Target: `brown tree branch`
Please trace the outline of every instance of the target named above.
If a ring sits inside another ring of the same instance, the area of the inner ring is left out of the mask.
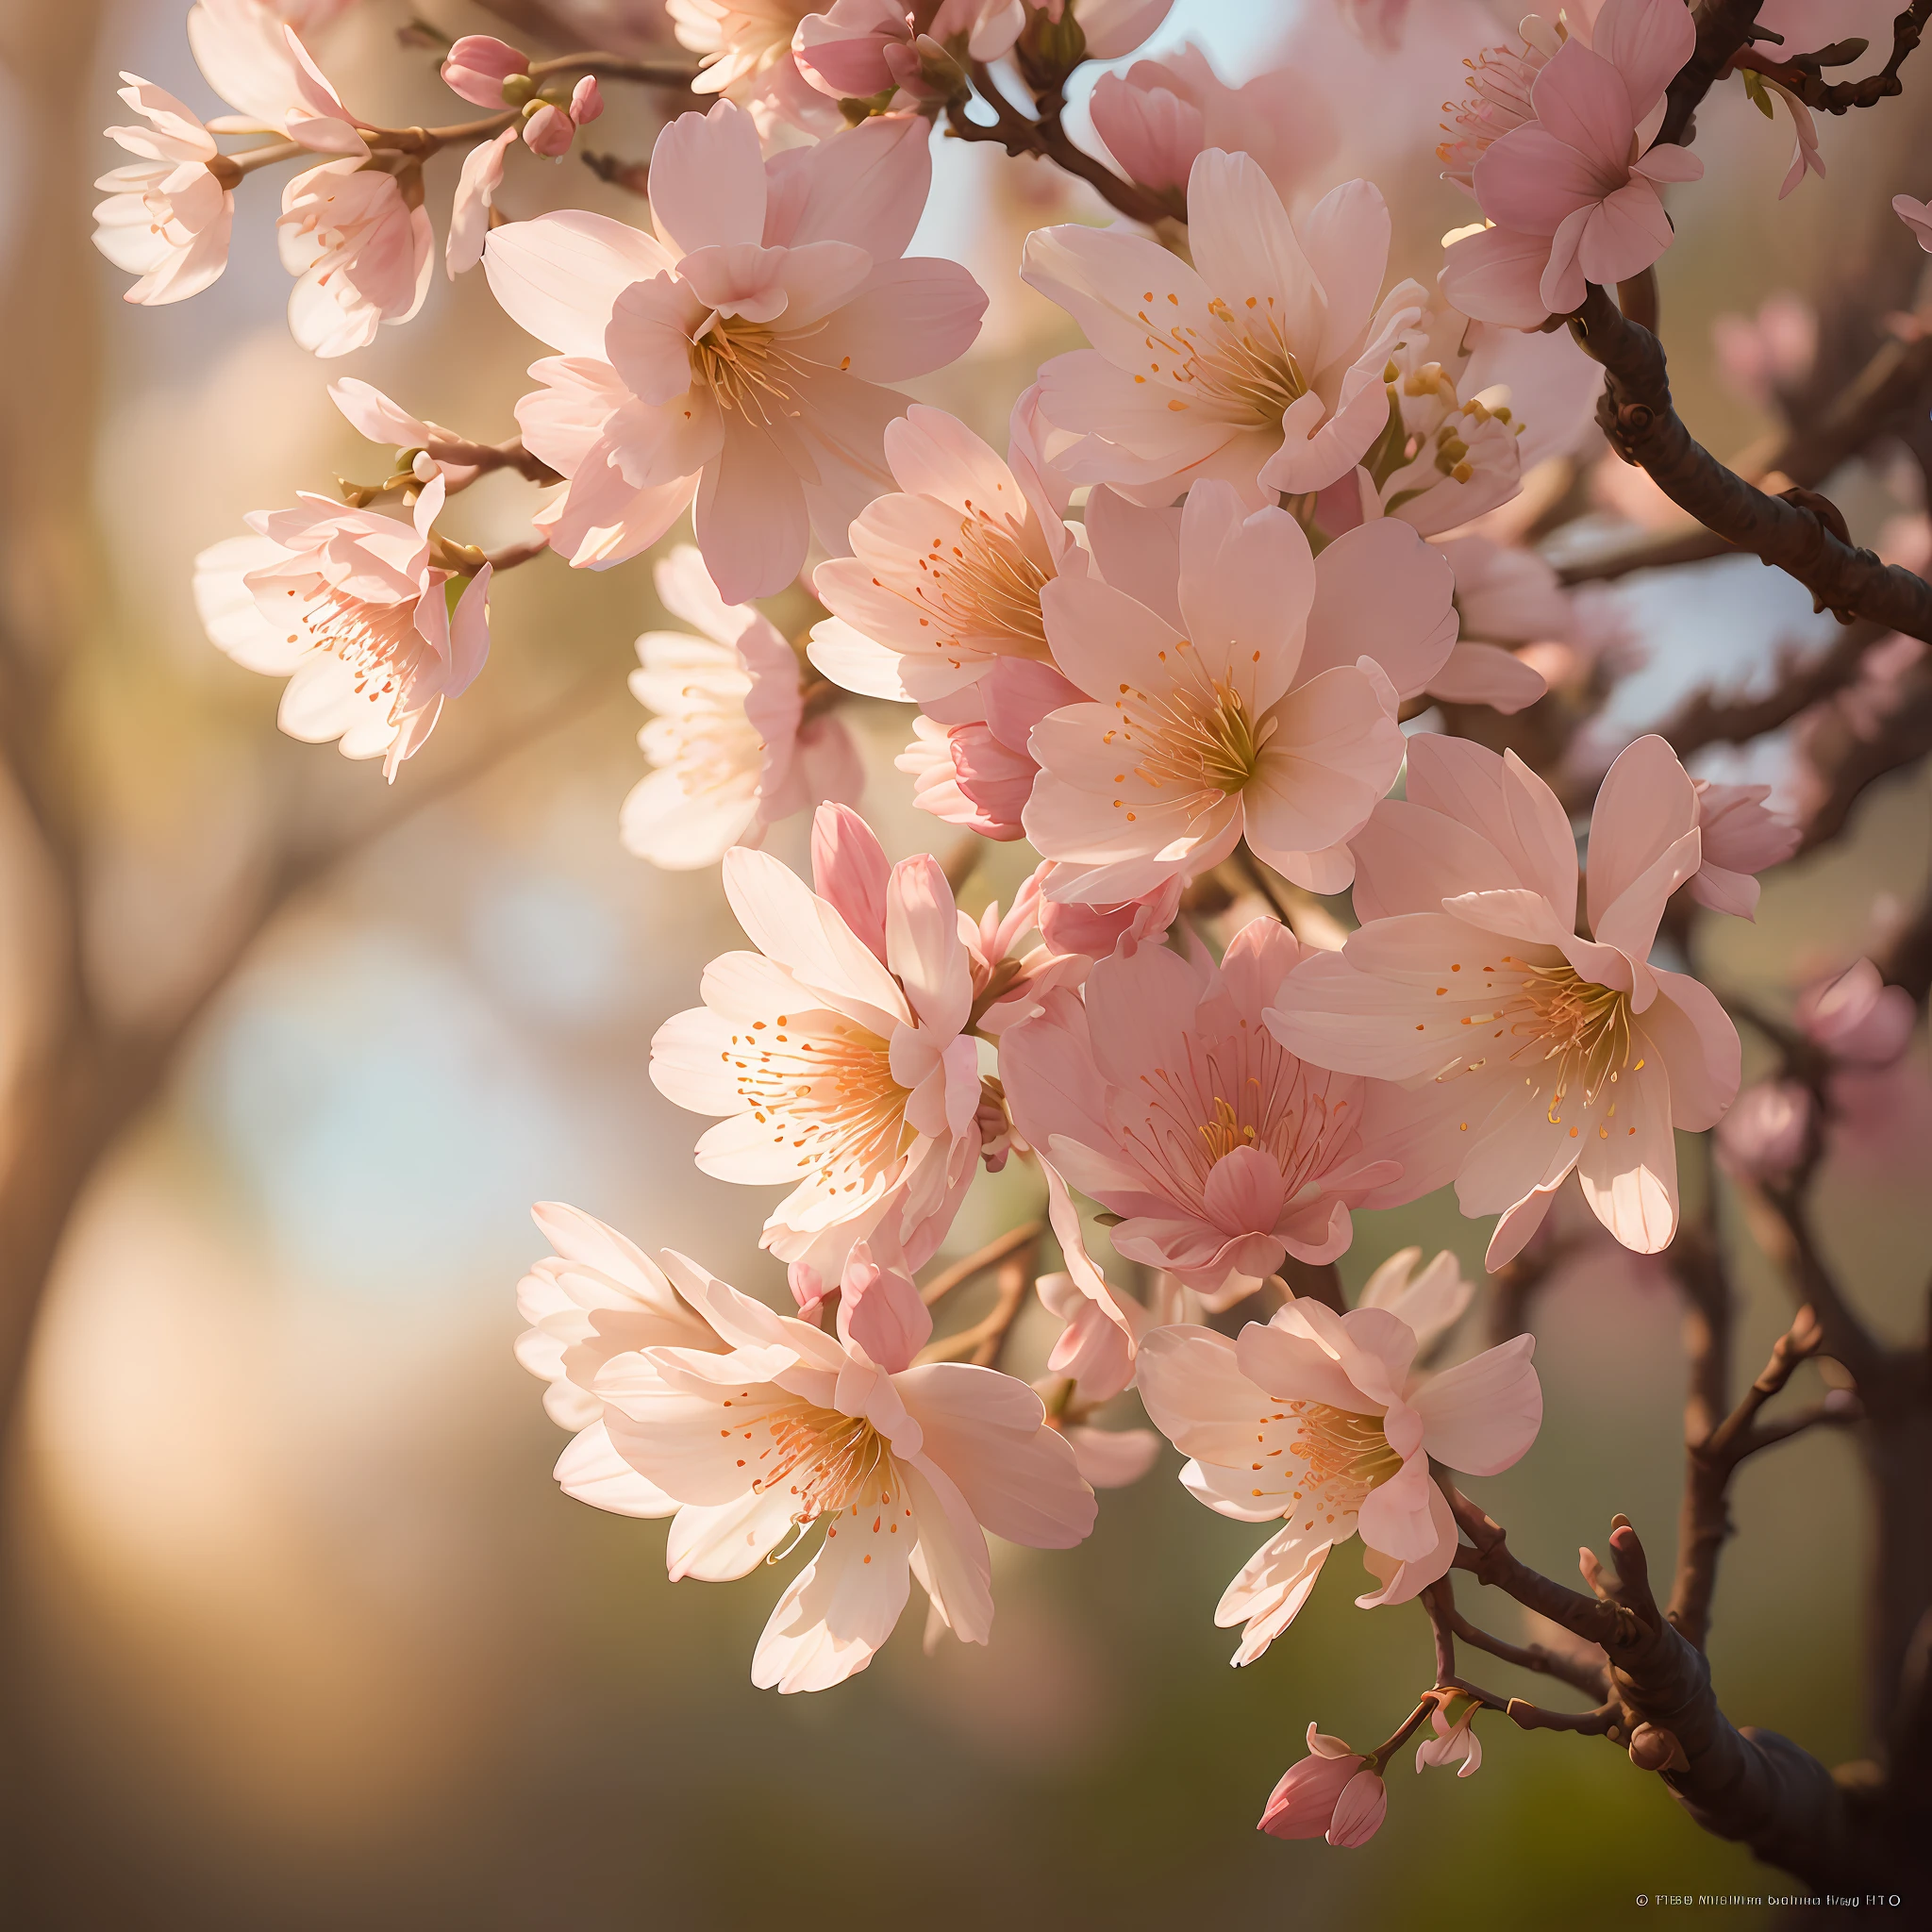
[[[935,1306],[954,1290],[1031,1243],[1037,1243],[1044,1229],[1044,1223],[1035,1220],[1024,1223],[950,1266],[921,1289],[922,1299],[927,1307]]]
[[[1801,54],[1779,62],[1750,50],[1741,50],[1731,64],[1739,68],[1750,68],[1773,79],[1813,109],[1840,116],[1853,109],[1870,108],[1903,92],[1898,70],[1919,43],[1928,17],[1932,17],[1932,0],[1916,0],[1894,18],[1892,52],[1885,67],[1857,80],[1832,84],[1823,80],[1822,66],[1815,56]]]
[[[1657,727],[1684,759],[1714,744],[1743,744],[1779,729],[1814,706],[1851,687],[1858,678],[1868,653],[1893,633],[1877,625],[1860,621],[1846,628],[1823,654],[1807,662],[1786,660],[1774,688],[1759,698],[1724,699],[1707,687],[1692,693],[1670,719]]]
[[[1607,382],[1597,415],[1619,456],[1642,467],[1662,491],[1706,527],[1790,575],[1811,591],[1817,604],[1848,621],[1855,616],[1932,641],[1932,585],[1848,543],[1832,525],[1838,515],[1822,498],[1800,502],[1769,495],[1731,471],[1696,442],[1673,408],[1663,348],[1650,332],[1624,316],[1603,289],[1593,286],[1570,324],[1578,341],[1606,370]]]
[[[1693,138],[1693,115],[1706,94],[1729,67],[1735,56],[1754,38],[1756,18],[1763,0],[1707,0],[1697,12],[1697,37],[1694,54],[1666,90],[1666,111],[1657,137],[1657,143],[1684,143]]]

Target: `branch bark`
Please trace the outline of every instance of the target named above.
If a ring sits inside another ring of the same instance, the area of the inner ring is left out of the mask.
[[[1846,621],[1856,616],[1932,641],[1932,585],[1843,540],[1831,525],[1837,511],[1769,495],[1728,469],[1695,441],[1673,407],[1664,351],[1655,336],[1622,314],[1605,291],[1593,285],[1570,325],[1579,342],[1606,370],[1606,389],[1598,409],[1599,421],[1621,457],[1642,467],[1665,493],[1711,531],[1791,575],[1810,590],[1819,608],[1830,609]]]

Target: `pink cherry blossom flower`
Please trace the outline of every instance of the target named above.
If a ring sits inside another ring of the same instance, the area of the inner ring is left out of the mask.
[[[862,694],[930,705],[987,677],[1013,658],[1046,668],[1052,663],[1041,605],[1041,589],[1065,571],[1085,574],[1085,555],[1063,516],[1066,493],[1048,485],[1026,436],[1030,391],[1014,411],[1011,462],[1003,462],[986,443],[945,411],[917,404],[886,428],[883,452],[900,493],[882,495],[867,507],[849,528],[850,555],[821,564],[813,575],[813,591],[833,615],[813,627],[810,660],[832,681]]]
[[[944,821],[997,841],[1009,842],[1024,837],[1022,815],[1038,770],[1030,756],[1003,744],[985,722],[976,721],[948,727],[923,714],[914,720],[914,739],[893,762],[914,779],[914,805]]]
[[[518,1310],[529,1325],[514,1344],[518,1362],[545,1382],[544,1407],[553,1420],[575,1434],[553,1472],[564,1492],[612,1513],[648,1518],[673,1515],[679,1504],[639,1473],[616,1451],[605,1424],[606,1405],[595,1387],[597,1374],[613,1356],[658,1345],[720,1353],[727,1346],[698,1312],[676,1293],[658,1265],[614,1230],[575,1208],[547,1202],[533,1209],[533,1218],[556,1252],[534,1264],[518,1286]]]
[[[426,294],[433,268],[433,234],[425,209],[409,204],[395,177],[351,158],[325,163],[292,178],[285,189],[276,235],[283,266],[297,278],[289,305],[290,328],[299,345],[323,358],[341,357],[374,342],[380,325],[405,324],[417,313]]]
[[[1429,1767],[1457,1764],[1457,1777],[1469,1777],[1480,1768],[1483,1754],[1472,1723],[1480,1706],[1474,1698],[1460,1697],[1441,1699],[1430,1711],[1430,1724],[1435,1736],[1421,1740],[1416,1753],[1416,1769],[1419,1774]],[[1447,1713],[1457,1705],[1461,1707],[1453,1718]]]
[[[1139,60],[1124,74],[1104,74],[1096,83],[1089,105],[1094,127],[1122,170],[1141,186],[1182,199],[1195,159],[1207,148],[1249,153],[1283,197],[1291,195],[1337,147],[1339,136],[1332,111],[1307,73],[1277,65],[1237,89],[1218,77],[1205,52],[1191,42],[1158,60]]]
[[[499,108],[506,105],[503,85],[511,75],[526,75],[529,71],[528,56],[491,35],[470,35],[459,38],[451,45],[441,71],[445,83],[465,100],[488,108]]]
[[[620,831],[625,848],[665,869],[685,870],[716,864],[732,845],[759,846],[771,825],[823,800],[855,803],[863,788],[863,770],[849,734],[836,715],[805,720],[799,658],[780,632],[752,606],[724,604],[692,546],[679,545],[655,568],[659,602],[701,634],[653,630],[636,641],[641,669],[630,674],[631,693],[656,714],[638,741],[656,769],[625,797]]]
[[[584,75],[577,83],[566,108],[544,102],[523,121],[522,131],[525,142],[532,151],[556,159],[568,152],[578,127],[597,119],[605,109],[598,82],[594,75]]]
[[[1806,988],[1797,1001],[1795,1017],[1802,1031],[1839,1060],[1857,1066],[1886,1066],[1896,1060],[1906,1050],[1916,1022],[1916,1008],[1911,994],[1903,988],[1886,984],[1875,964],[1862,958],[1841,973]]]
[[[1728,1173],[1753,1182],[1777,1182],[1790,1174],[1804,1158],[1812,1132],[1812,1108],[1809,1091],[1796,1081],[1774,1080],[1755,1083],[1743,1090],[1715,1131],[1717,1156]]]
[[[824,1690],[865,1668],[896,1624],[916,1577],[942,1623],[965,1641],[987,1642],[993,1618],[987,1532],[1035,1547],[1070,1548],[1091,1530],[1096,1507],[1068,1444],[1047,1425],[1040,1398],[1022,1382],[995,1371],[950,1361],[913,1367],[905,1345],[918,1330],[917,1291],[900,1271],[872,1269],[860,1293],[841,1299],[838,1336],[774,1312],[678,1255],[664,1254],[662,1269],[732,1351],[724,1355],[658,1345],[611,1357],[594,1378],[614,1448],[631,1467],[680,1505],[666,1549],[671,1576],[725,1580],[748,1574],[823,1524],[823,1543],[780,1598],[753,1656],[753,1683],[785,1692]]]
[[[1292,1256],[1315,1263],[1335,1259],[1352,1241],[1351,1208],[1403,1200],[1400,1161],[1383,1157],[1368,1082],[1310,1068],[1281,1049],[1261,1023],[1303,953],[1292,934],[1271,918],[1245,925],[1218,965],[1147,945],[1100,960],[1087,977],[1084,1004],[1063,993],[1048,1000],[1041,1016],[1008,1030],[1001,1043],[1001,1074],[1016,1124],[1046,1163],[1120,1219],[1111,1239],[1121,1256],[1173,1274],[1204,1294],[1251,1291]]]
[[[1695,29],[1684,0],[1607,0],[1595,22],[1590,45],[1567,40],[1535,75],[1530,95],[1536,118],[1501,135],[1488,146],[1471,169],[1474,192],[1491,226],[1454,242],[1445,258],[1441,286],[1458,309],[1480,319],[1529,329],[1582,305],[1588,283],[1613,285],[1653,264],[1670,244],[1673,231],[1663,208],[1659,184],[1700,178],[1703,163],[1684,147],[1653,144],[1667,85],[1695,49]]]
[[[356,123],[294,31],[274,9],[254,0],[196,0],[187,21],[188,38],[197,64],[213,91],[241,112],[208,124],[217,133],[262,131],[279,134],[312,151],[362,158],[369,153]]]
[[[1011,49],[1024,18],[1024,0],[943,0],[939,7],[908,5],[906,0],[836,0],[826,10],[808,14],[800,22],[791,48],[805,80],[833,100],[890,98],[894,108],[956,97],[971,86],[963,59],[994,60]]]
[[[1387,1796],[1384,1781],[1366,1757],[1351,1751],[1342,1740],[1320,1733],[1312,1720],[1307,1728],[1308,1756],[1289,1769],[1272,1792],[1257,1829],[1274,1837],[1289,1840],[1321,1837],[1337,1847],[1357,1848],[1374,1835],[1386,1815]]]
[[[1458,1537],[1449,1506],[1428,1473],[1431,1458],[1471,1474],[1493,1474],[1510,1467],[1531,1447],[1543,1414],[1541,1387],[1531,1363],[1534,1339],[1525,1334],[1430,1377],[1413,1373],[1417,1335],[1388,1307],[1360,1307],[1341,1315],[1306,1297],[1287,1304],[1265,1324],[1249,1323],[1237,1340],[1184,1324],[1158,1329],[1141,1344],[1136,1383],[1151,1420],[1190,1460],[1181,1480],[1196,1498],[1233,1521],[1285,1524],[1241,1570],[1216,1607],[1217,1625],[1245,1624],[1234,1663],[1250,1663],[1293,1622],[1334,1546],[1359,1533],[1368,1566],[1382,1587],[1356,1600],[1363,1607],[1408,1601],[1450,1569]]]
[[[667,0],[666,9],[678,43],[701,56],[693,92],[723,94],[751,111],[762,135],[782,123],[823,135],[842,125],[836,103],[807,81],[792,55],[792,42],[801,20],[817,9],[815,0]]]
[[[494,195],[503,181],[508,153],[521,136],[521,128],[513,124],[489,142],[476,143],[465,158],[452,205],[445,252],[445,270],[451,280],[474,268],[483,258]]]
[[[1624,750],[1602,783],[1591,825],[1587,902],[1591,938],[1576,936],[1577,864],[1571,824],[1554,792],[1518,759],[1461,741],[1419,736],[1409,743],[1407,801],[1385,801],[1357,842],[1356,910],[1364,923],[1339,954],[1312,957],[1295,973],[1267,1023],[1287,1047],[1312,1062],[1403,1083],[1410,1090],[1416,1142],[1407,1183],[1423,1191],[1453,1177],[1465,1215],[1502,1214],[1487,1254],[1491,1271],[1519,1252],[1573,1169],[1593,1211],[1622,1244],[1642,1254],[1662,1250],[1676,1230],[1675,1130],[1711,1127],[1736,1094],[1740,1058],[1736,1028],[1702,983],[1648,962],[1664,903],[1700,868],[1696,791],[1665,741],[1647,736]]]
[[[649,174],[656,238],[595,214],[561,211],[492,230],[484,258],[493,293],[514,320],[564,353],[532,369],[546,387],[518,406],[527,445],[569,480],[539,525],[575,565],[608,566],[656,541],[693,498],[696,541],[722,595],[733,603],[776,592],[796,577],[813,533],[832,555],[845,554],[850,523],[890,479],[880,458],[884,430],[907,401],[879,384],[927,372],[958,355],[974,337],[986,298],[964,269],[949,261],[900,258],[924,205],[930,171],[923,122],[880,118],[764,161],[751,118],[729,102],[674,122],[658,139]]]
[[[1685,888],[1690,897],[1709,908],[1745,918],[1753,918],[1760,892],[1755,874],[1791,858],[1803,839],[1799,827],[1763,808],[1771,788],[1765,785],[1734,786],[1695,779],[1702,863]]]
[[[1893,210],[1917,239],[1922,249],[1932,254],[1932,205],[1900,192],[1890,202]]]
[[[304,491],[297,508],[250,514],[252,535],[221,542],[197,557],[194,590],[198,608],[211,640],[244,668],[290,677],[277,721],[286,734],[310,743],[340,740],[341,754],[354,759],[382,756],[387,779],[427,741],[446,699],[460,694],[482,669],[489,648],[487,606],[491,566],[478,569],[451,611],[443,588],[452,573],[431,563],[430,528],[442,504],[445,483],[437,475],[417,497],[412,525]]]
[[[1373,1272],[1359,1297],[1359,1307],[1387,1309],[1415,1333],[1418,1352],[1424,1353],[1454,1326],[1468,1308],[1475,1291],[1462,1274],[1455,1254],[1441,1250],[1424,1268],[1416,1269],[1422,1255],[1420,1247],[1410,1247],[1392,1254]]]
[[[1111,481],[1149,503],[1166,503],[1197,476],[1230,480],[1257,508],[1277,491],[1315,491],[1354,468],[1382,433],[1388,415],[1382,375],[1391,346],[1422,311],[1423,291],[1406,281],[1377,304],[1388,252],[1391,218],[1377,189],[1358,180],[1327,194],[1297,228],[1256,160],[1210,148],[1194,160],[1188,192],[1191,268],[1144,235],[1072,225],[1036,231],[1027,241],[1024,278],[1074,316],[1094,346],[1049,360],[1041,371],[1043,416],[1076,441],[1056,460],[1075,482]]]
[[[973,1001],[971,971],[951,891],[936,860],[922,855],[888,868],[876,841],[854,815],[826,805],[816,822],[823,832],[830,816],[838,836],[814,842],[817,896],[774,857],[739,847],[724,855],[725,895],[758,952],[728,954],[712,962],[703,979],[704,1006],[671,1018],[653,1039],[651,1077],[666,1097],[691,1111],[725,1116],[697,1142],[701,1171],[745,1185],[796,1184],[766,1223],[762,1244],[783,1260],[808,1262],[823,1278],[836,1278],[856,1241],[873,1240],[923,1266],[949,1226],[977,1159],[980,1088],[975,1041],[966,1031]]]
[[[108,128],[107,137],[142,159],[111,170],[94,183],[109,196],[94,208],[96,248],[117,266],[139,276],[123,299],[151,307],[184,300],[210,285],[225,269],[233,215],[234,194],[209,168],[218,147],[199,119],[175,97],[136,75],[123,72],[120,97],[150,125]]]
[[[1421,691],[1443,663],[1456,636],[1449,566],[1406,525],[1383,519],[1336,540],[1316,558],[1294,518],[1275,508],[1247,515],[1227,483],[1197,483],[1183,510],[1176,551],[1158,513],[1141,513],[1146,560],[1119,589],[1125,567],[1099,555],[1110,580],[1061,575],[1041,593],[1054,660],[1091,701],[1054,711],[1032,730],[1029,749],[1041,767],[1024,822],[1036,849],[1057,861],[1050,895],[1093,905],[1122,904],[1181,874],[1198,874],[1226,856],[1241,838],[1293,882],[1322,892],[1341,891],[1353,874],[1347,843],[1395,778],[1404,747],[1396,718],[1399,698]],[[1135,526],[1124,505],[1113,521]]]
[[[1582,0],[1580,5],[1565,7],[1555,23],[1533,13],[1523,17],[1516,42],[1488,46],[1464,63],[1470,71],[1463,84],[1466,97],[1461,103],[1444,102],[1444,112],[1453,117],[1441,126],[1451,138],[1435,150],[1444,164],[1443,177],[1474,196],[1472,175],[1474,164],[1499,137],[1535,119],[1531,97],[1535,78],[1568,38],[1590,43],[1590,26],[1602,0]]]

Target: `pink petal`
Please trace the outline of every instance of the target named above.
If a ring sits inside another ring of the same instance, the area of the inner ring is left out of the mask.
[[[1303,650],[1301,677],[1370,655],[1382,666],[1401,697],[1409,698],[1427,689],[1442,668],[1455,641],[1454,574],[1446,559],[1400,521],[1378,519],[1345,533],[1325,546],[1314,565],[1315,590]]]
[[[671,123],[659,135],[652,152],[649,187],[652,214],[660,239],[681,257],[708,245],[763,242],[766,211],[765,172],[761,148],[753,118],[732,103],[723,100],[707,114],[686,113]]]
[[[1428,1378],[1409,1398],[1424,1424],[1424,1444],[1429,1456],[1469,1474],[1491,1475],[1509,1468],[1526,1453],[1540,1429],[1543,1407],[1540,1383],[1531,1363],[1535,1338],[1524,1334]]]

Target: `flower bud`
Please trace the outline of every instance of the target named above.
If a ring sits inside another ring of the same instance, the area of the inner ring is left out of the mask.
[[[1776,1182],[1791,1173],[1803,1158],[1809,1130],[1812,1108],[1806,1088],[1792,1081],[1764,1081],[1745,1089],[1717,1128],[1717,1151],[1725,1169],[1738,1178],[1761,1183]]]
[[[513,77],[528,87],[528,58],[523,53],[490,35],[474,35],[462,37],[452,45],[441,71],[445,82],[463,98],[486,108],[519,104],[510,94],[509,84]]]
[[[546,102],[536,105],[534,110],[527,113],[524,128],[524,139],[531,151],[553,158],[559,158],[569,150],[575,136],[575,125],[569,114],[552,104]]]
[[[579,79],[573,92],[570,103],[570,117],[576,125],[582,126],[599,118],[605,109],[598,80],[594,75],[587,75]]]

